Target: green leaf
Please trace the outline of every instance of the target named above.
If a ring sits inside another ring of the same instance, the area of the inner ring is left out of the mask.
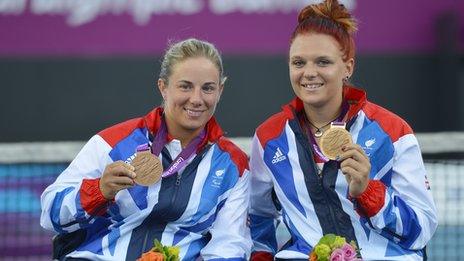
[[[162,254],[165,261],[179,261],[179,258],[180,248],[176,246],[163,246],[161,242],[159,240],[155,239],[154,241],[154,245],[151,251],[157,252]]]
[[[154,242],[154,248],[153,246],[152,251],[162,253],[164,253],[163,249],[163,245],[161,243],[158,239],[155,239]]]
[[[178,256],[180,252],[180,248],[176,246],[173,246],[168,248],[168,252],[170,256]]]

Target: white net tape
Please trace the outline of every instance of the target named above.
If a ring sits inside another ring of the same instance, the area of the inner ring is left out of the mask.
[[[75,157],[85,142],[81,141],[66,141],[62,142],[34,142],[6,143],[0,144],[0,163],[36,163],[69,162]],[[431,154],[436,153],[464,152],[464,132],[441,132],[437,133],[417,133],[416,135],[423,153]],[[251,149],[251,137],[236,137],[231,138],[233,142],[243,149],[245,152],[249,153]]]

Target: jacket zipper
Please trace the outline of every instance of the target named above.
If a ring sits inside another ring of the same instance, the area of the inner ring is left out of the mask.
[[[148,238],[149,230],[147,229],[145,233],[144,239],[142,247],[140,256],[142,256],[144,252],[144,250],[146,246]]]
[[[340,229],[339,228],[337,221],[335,217],[334,211],[330,202],[328,199],[328,195],[323,185],[323,178],[322,176],[324,171],[325,165],[325,163],[320,173],[318,173],[318,171],[316,167],[315,167],[314,168],[315,173],[317,173],[319,184],[321,187],[325,196],[325,199],[327,203],[329,210],[332,222],[334,225],[336,230],[336,234],[339,234]],[[314,166],[317,166],[316,165],[317,163],[313,162]]]
[[[174,191],[172,196],[170,205],[172,206],[174,203],[176,199],[178,190],[181,182],[182,174],[180,173],[178,173],[176,177],[176,180],[174,186]],[[146,231],[143,243],[142,251],[141,256],[144,252],[144,250],[146,246],[148,238],[149,231],[147,228],[147,231]]]
[[[176,180],[174,186],[174,190],[173,195],[171,199],[171,205],[170,203],[171,207],[174,203],[176,199],[178,190],[181,182],[182,174],[180,173],[178,173],[176,177]]]

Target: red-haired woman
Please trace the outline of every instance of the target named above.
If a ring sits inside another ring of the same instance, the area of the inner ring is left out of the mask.
[[[252,190],[250,215],[252,236],[254,240],[253,260],[289,259],[294,260],[307,259],[322,236],[330,233],[345,237],[348,242],[354,240],[360,250],[360,256],[365,260],[421,260],[425,258],[423,249],[432,236],[437,226],[436,209],[427,183],[426,174],[418,143],[409,125],[398,116],[377,105],[367,101],[365,92],[348,84],[348,80],[353,73],[355,48],[352,34],[356,31],[356,21],[344,6],[333,0],[327,0],[321,3],[309,5],[300,12],[297,26],[291,38],[289,54],[289,71],[291,84],[296,98],[284,107],[282,111],[272,116],[257,128],[253,141],[250,165],[252,176],[251,186]],[[283,220],[292,238],[278,251],[275,234],[276,220]]]

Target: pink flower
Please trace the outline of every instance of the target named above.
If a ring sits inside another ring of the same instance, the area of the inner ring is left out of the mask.
[[[342,246],[341,250],[343,251],[344,255],[344,256],[348,261],[355,260],[357,254],[355,250],[350,244],[346,243]]]
[[[330,261],[343,261],[345,260],[344,251],[343,253],[342,249],[336,249],[331,253],[330,257]]]

